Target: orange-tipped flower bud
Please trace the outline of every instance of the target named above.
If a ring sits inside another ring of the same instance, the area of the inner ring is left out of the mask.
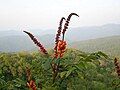
[[[29,81],[31,82],[27,82],[27,86],[31,89],[33,90],[37,90],[35,82],[32,80]]]

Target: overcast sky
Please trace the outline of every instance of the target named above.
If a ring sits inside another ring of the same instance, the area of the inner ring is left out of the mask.
[[[55,29],[58,27],[58,23],[60,19],[62,16],[66,17],[72,12],[79,14],[80,18],[76,17],[72,17],[70,27],[76,27],[96,25],[101,25],[109,23],[120,23],[120,0],[0,0],[0,30],[7,30],[11,29],[18,30],[23,28],[34,29],[40,28],[41,29]]]

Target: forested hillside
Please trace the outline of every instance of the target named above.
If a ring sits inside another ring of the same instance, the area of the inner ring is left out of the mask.
[[[115,56],[118,57],[119,56],[120,58],[120,36],[111,36],[113,37],[109,37],[97,39],[87,40],[85,41],[75,42],[70,45],[70,47],[79,49],[80,50],[87,52],[89,52],[102,51],[111,56]]]

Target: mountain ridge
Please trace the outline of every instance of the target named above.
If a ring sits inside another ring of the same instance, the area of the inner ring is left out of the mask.
[[[120,35],[120,24],[104,24],[106,25],[96,26],[91,26],[83,27],[69,28],[69,30],[67,30],[66,34],[66,38],[70,38],[72,42],[73,41],[79,40],[77,41],[91,39],[102,37],[108,36],[119,35]],[[29,29],[31,30],[26,30],[28,31],[34,34],[34,35],[41,36],[48,34],[53,34],[55,35],[57,31],[53,29],[44,30],[42,29]],[[8,30],[6,31],[0,31],[0,37],[9,36],[23,36],[26,35],[22,32],[24,31],[14,30]]]
[[[101,38],[93,39],[82,41],[75,42],[70,44],[70,47],[74,48],[79,49],[82,51],[87,52],[92,52],[101,51],[106,53],[111,56],[119,56],[120,58],[120,45],[119,47],[120,43],[120,35],[116,35],[118,36],[113,36]]]
[[[76,44],[76,48],[77,46],[81,46],[77,48],[79,49],[82,46],[81,50],[91,52],[91,50],[96,50],[96,49],[90,47],[90,51],[88,47],[85,47],[85,46],[90,44],[90,41],[89,43],[85,43],[88,42],[85,40],[91,41],[92,43],[91,39],[96,39],[94,44],[97,45],[98,45],[97,50],[99,50],[101,50],[98,47],[102,47],[102,45],[101,46],[97,44],[101,44],[98,42],[104,42],[103,44],[107,44],[105,40],[101,41],[102,40],[98,38],[102,38],[106,39],[107,37],[111,37],[110,40],[106,40],[112,43],[113,42],[115,43],[120,41],[119,39],[120,33],[120,24],[106,24],[108,25],[97,26],[77,28],[70,28],[66,33],[65,39],[70,46],[72,47]],[[36,46],[33,43],[30,39],[28,35],[27,35],[21,31],[16,32],[18,31],[12,30],[14,31],[6,33],[6,31],[2,31],[5,33],[0,33],[0,51],[3,52],[11,52],[26,51],[37,50]],[[55,40],[55,33],[58,31],[52,30],[48,32],[46,32],[45,33],[43,29],[42,31],[36,32],[32,32],[34,36],[39,39],[41,43],[47,48],[53,48]],[[120,45],[118,42],[116,45],[110,44],[112,45],[118,47],[114,49],[118,50],[119,49],[118,45]],[[84,44],[81,44],[82,41],[83,42],[84,40]],[[40,32],[44,32],[44,33],[41,34]],[[110,47],[109,44],[108,47]],[[85,49],[83,49],[83,48],[87,48]],[[46,29],[45,31],[47,31]],[[75,44],[73,44],[74,42]],[[52,33],[49,33],[50,32]],[[116,37],[117,36],[119,37]],[[115,37],[117,38],[114,38]],[[115,41],[117,42],[114,42]]]

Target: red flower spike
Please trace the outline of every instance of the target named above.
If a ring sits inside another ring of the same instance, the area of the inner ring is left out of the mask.
[[[68,29],[70,18],[71,20],[72,15],[78,16],[78,17],[80,16],[75,13],[71,13],[68,17],[64,26],[63,33],[62,31],[63,37],[62,41],[63,39],[64,41],[64,37],[66,30],[67,29]]]
[[[40,42],[38,42],[38,40],[33,36],[34,35],[26,31],[22,31],[24,32],[29,35],[29,36],[34,43],[35,44],[40,48],[41,52],[45,53],[43,54],[48,54],[48,53]]]
[[[54,58],[57,58],[58,56],[57,51],[57,47],[58,43],[61,33],[63,20],[66,20],[64,19],[66,18],[62,17],[59,23],[58,31],[57,32],[56,36],[55,41],[54,54]]]
[[[117,58],[115,58],[114,61],[115,66],[117,74],[118,74],[119,77],[120,75],[120,63],[119,63]]]
[[[55,42],[55,46],[54,49],[57,53],[57,46],[59,38],[60,38],[62,27],[63,20],[66,20],[64,19],[66,18],[62,17],[59,23],[58,31],[57,32],[55,40],[56,38]]]

